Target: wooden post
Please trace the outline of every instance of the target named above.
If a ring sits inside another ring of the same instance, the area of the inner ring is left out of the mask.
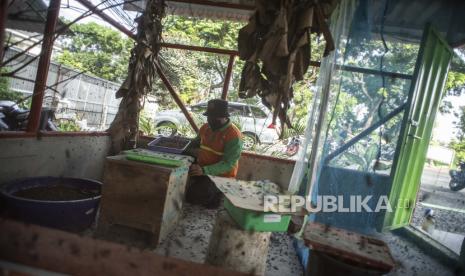
[[[229,88],[230,81],[232,76],[232,72],[234,64],[235,55],[233,55],[231,54],[230,56],[224,82],[221,99],[226,100]]]
[[[28,120],[27,132],[37,132],[39,128],[40,116],[47,79],[52,51],[53,49],[54,35],[59,13],[61,0],[51,0],[48,9],[45,29],[40,58],[39,60],[36,77],[32,99],[31,109]]]
[[[215,223],[209,245],[206,262],[209,264],[240,272],[249,273],[253,275],[264,275],[265,271],[268,248],[271,232],[252,232],[243,230],[238,227],[236,223],[225,210],[221,210],[219,213]]]
[[[6,23],[8,15],[8,0],[0,0],[0,66],[1,66],[3,59],[4,49],[5,37]]]

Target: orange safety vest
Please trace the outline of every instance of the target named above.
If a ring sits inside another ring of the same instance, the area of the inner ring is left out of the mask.
[[[199,136],[201,141],[200,145],[200,149],[198,154],[197,161],[200,166],[206,166],[214,164],[219,162],[222,160],[226,143],[234,139],[242,139],[242,135],[239,129],[232,123],[228,123],[228,125],[219,130],[213,131],[208,124],[204,124],[199,131]],[[238,169],[238,163],[237,161],[233,168],[229,171],[220,175],[220,176],[233,178],[236,177]]]

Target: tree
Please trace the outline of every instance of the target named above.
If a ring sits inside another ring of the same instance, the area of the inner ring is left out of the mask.
[[[170,49],[164,49],[160,54],[161,61],[169,80],[181,97],[186,103],[191,104],[213,97],[218,97],[222,90],[226,72],[229,56],[191,51]],[[243,23],[205,19],[198,19],[175,15],[165,16],[164,23],[163,37],[166,42],[226,49],[237,49],[237,34]],[[166,90],[161,82],[158,82],[158,90],[154,91],[160,102],[166,105],[167,109],[175,107],[174,103],[167,98]],[[237,58],[233,73],[232,88],[228,98],[233,100],[237,99],[237,93],[233,93],[238,85],[241,67]]]
[[[13,91],[10,90],[10,79],[6,77],[0,77],[0,100],[5,100],[17,102],[23,98],[22,94],[17,92]],[[21,104],[22,107],[25,107],[25,104]],[[1,71],[5,71],[7,70],[3,70]]]
[[[451,63],[451,69],[449,72],[448,77],[446,83],[446,87],[445,96],[460,96],[465,90],[465,62],[462,60],[465,60],[465,55],[464,50],[457,49]],[[453,106],[450,100],[445,99],[441,104],[440,109],[439,109],[441,113],[451,113],[453,109]],[[460,115],[456,114],[457,118]]]
[[[330,152],[340,146],[406,101],[411,85],[411,81],[387,76],[383,78],[378,75],[357,73],[341,70],[341,85],[334,87],[339,90],[332,92],[338,95],[338,101],[331,116],[332,120],[329,129],[329,140],[328,144]],[[381,40],[351,40],[345,50],[345,65],[376,70],[380,69],[381,58],[384,54],[383,71],[408,74],[412,75],[418,55],[419,45],[390,41],[386,42],[389,50],[385,54],[386,50]],[[366,137],[361,140],[354,146],[348,149],[336,162],[347,165],[364,164],[361,168],[367,171],[369,162],[377,158],[379,152],[371,150],[374,146],[381,149],[381,158],[388,161],[393,159],[401,124],[402,114],[400,114]],[[448,77],[444,93],[446,95],[460,95],[464,90],[465,81],[464,66],[458,59],[454,57]],[[447,112],[452,107],[451,103],[444,102],[441,107],[440,112]],[[354,162],[356,156],[373,159],[362,162]],[[463,133],[465,133],[465,115],[461,119],[463,127]],[[371,158],[364,153],[372,151]],[[460,141],[465,137],[462,133]]]
[[[124,36],[119,32],[109,27],[102,26],[94,22],[89,23],[75,24],[70,27],[72,33],[64,35],[60,38],[64,49],[63,53],[57,57],[57,61],[63,64],[95,76],[112,81],[118,82],[122,82],[127,74],[127,68],[130,55],[130,51],[133,45],[132,40]]]

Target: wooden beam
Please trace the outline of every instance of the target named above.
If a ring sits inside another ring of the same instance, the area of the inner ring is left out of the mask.
[[[158,62],[155,62],[155,64],[157,72],[165,86],[166,87],[178,106],[179,106],[184,115],[196,133],[198,133],[199,129],[190,113],[188,111],[183,102],[178,95],[171,84],[166,76],[163,72],[163,71]]]
[[[119,244],[94,239],[58,230],[1,219],[0,224],[2,231],[0,238],[0,259],[43,269],[54,272],[75,275],[194,275],[208,276],[212,275],[231,276],[244,274],[211,266],[158,255],[150,251],[144,251]]]
[[[230,81],[232,76],[232,72],[234,64],[235,55],[230,55],[230,59],[229,60],[227,69],[224,82],[221,99],[226,100],[229,88]]]
[[[168,43],[160,43],[160,46],[163,47],[177,49],[188,50],[204,52],[205,52],[228,55],[239,55],[239,52],[235,50],[223,49],[214,48],[208,47],[197,46],[187,45]]]
[[[255,10],[255,6],[249,5],[240,4],[232,3],[220,2],[204,0],[168,0],[168,2],[186,3],[191,4],[201,5],[208,6],[224,8],[228,8],[242,10],[251,11]]]

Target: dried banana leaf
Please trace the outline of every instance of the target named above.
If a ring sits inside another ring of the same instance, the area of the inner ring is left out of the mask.
[[[256,9],[248,24],[239,31],[238,43],[240,58],[246,61],[242,71],[239,93],[240,98],[249,98],[257,95],[261,97],[263,104],[273,111],[273,124],[278,118],[283,126],[291,127],[291,123],[287,115],[293,96],[292,86],[297,81],[302,80],[310,64],[310,32],[322,33],[326,42],[325,55],[334,49],[334,44],[326,22],[331,13],[335,8],[339,0],[256,0]]]
[[[112,153],[117,153],[129,146],[130,141],[136,142],[138,131],[138,120],[142,105],[143,98],[151,91],[156,75],[156,70],[155,65],[158,61],[158,54],[160,50],[162,27],[161,21],[165,14],[165,5],[164,0],[147,0],[145,12],[137,19],[138,25],[136,41],[135,45],[131,52],[131,56],[128,67],[128,73],[127,77],[119,89],[116,93],[117,98],[122,98],[116,115],[114,120],[110,126],[109,131],[112,141]]]

